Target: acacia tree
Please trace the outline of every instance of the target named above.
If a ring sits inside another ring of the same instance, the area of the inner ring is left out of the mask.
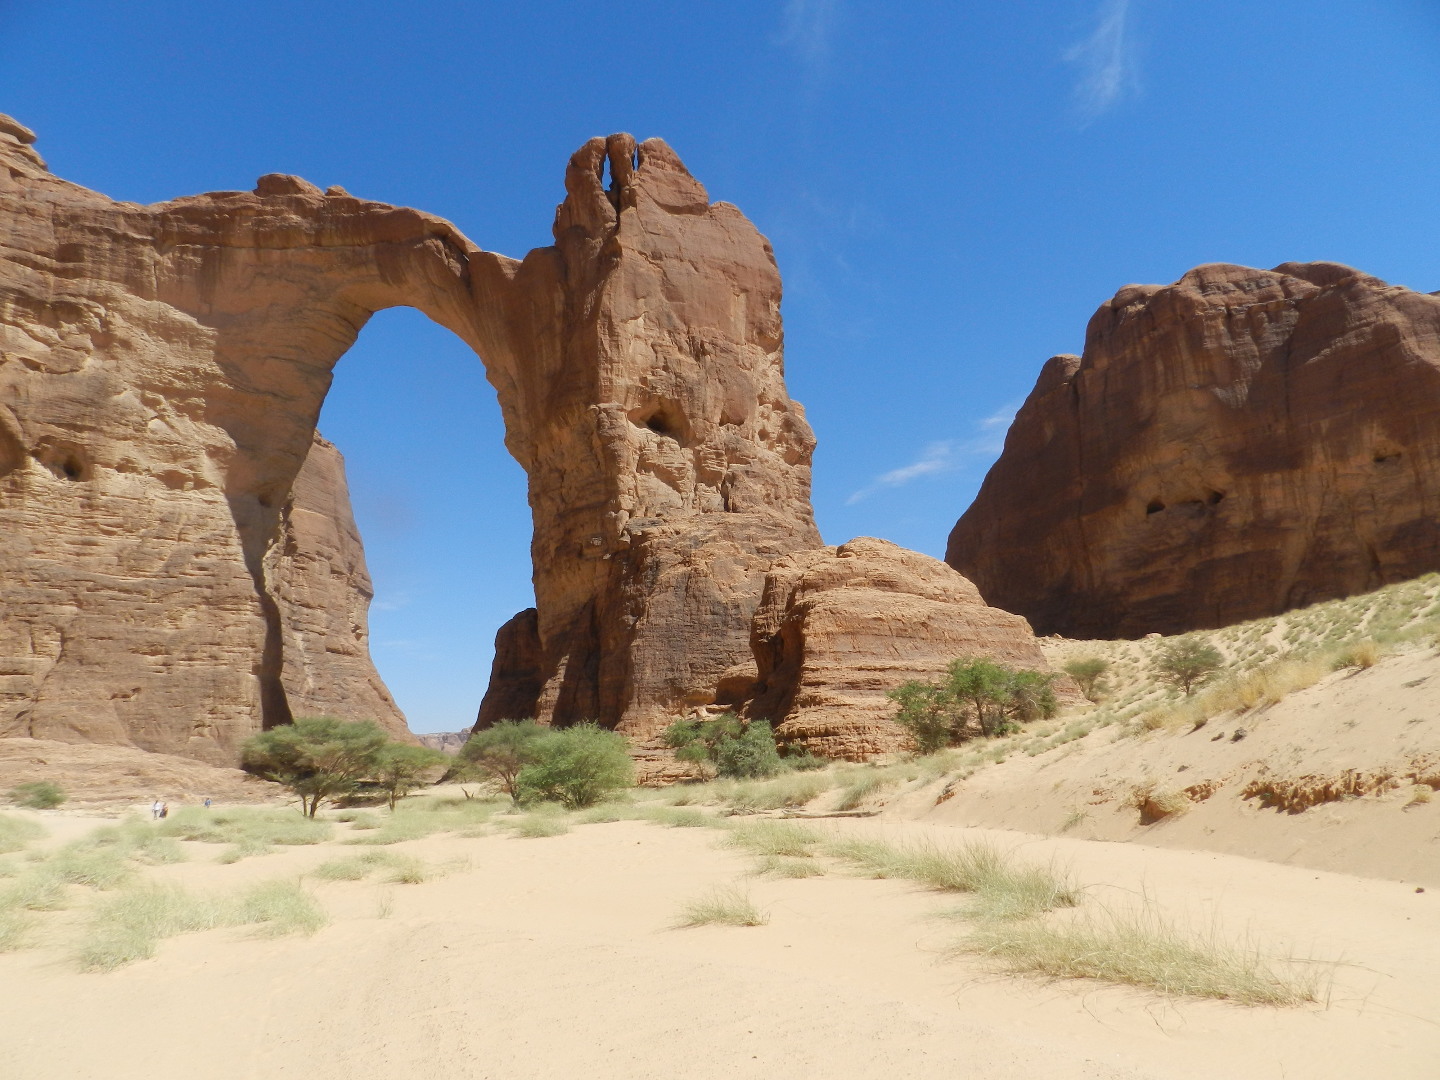
[[[916,751],[921,754],[935,753],[959,739],[957,724],[963,725],[965,718],[963,711],[958,708],[953,694],[947,687],[940,684],[911,680],[888,692],[887,696],[899,706],[894,720],[909,734]]]
[[[446,754],[428,747],[407,745],[398,743],[388,743],[379,750],[372,778],[386,794],[389,807],[393,812],[398,801],[425,783],[427,779],[449,760]]]
[[[634,777],[634,762],[630,755],[630,743],[624,736],[587,722],[560,729],[544,729],[526,749],[531,759],[521,769],[515,783],[520,802],[556,801],[571,809],[586,808],[632,785]]]
[[[327,717],[301,718],[251,737],[242,745],[242,764],[247,770],[285,786],[300,798],[305,816],[314,818],[322,802],[353,792],[361,781],[376,772],[382,749],[389,742],[387,734],[372,721],[349,722]]]
[[[459,775],[470,775],[499,782],[514,804],[519,805],[518,777],[523,768],[534,761],[534,741],[548,730],[532,719],[522,720],[502,720],[490,727],[473,733],[459,752]]]
[[[919,753],[932,753],[948,745],[963,741],[977,726],[982,736],[993,737],[1016,730],[1021,723],[1053,715],[1058,706],[1051,684],[1054,674],[1011,668],[986,659],[962,658],[949,664],[944,681],[932,683],[909,681],[887,695],[899,705],[896,721],[907,730]]]
[[[1202,639],[1182,638],[1161,648],[1153,666],[1160,678],[1182,689],[1188,697],[1192,692],[1194,687],[1208,680],[1225,662],[1221,653]]]
[[[1105,689],[1102,679],[1111,666],[1108,661],[1098,656],[1073,660],[1065,664],[1062,670],[1076,682],[1085,697],[1092,702],[1096,702]]]

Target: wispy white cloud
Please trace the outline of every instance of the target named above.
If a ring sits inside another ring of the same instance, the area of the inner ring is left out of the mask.
[[[1082,125],[1089,124],[1116,104],[1128,93],[1138,91],[1138,80],[1132,40],[1132,16],[1138,0],[1101,0],[1096,13],[1096,24],[1092,34],[1065,52],[1065,59],[1079,67],[1080,77],[1075,89],[1075,98]]]
[[[838,18],[842,0],[787,0],[782,13],[782,26],[775,43],[781,46],[791,48],[806,66],[813,70],[822,67],[829,57],[833,34]]]
[[[382,599],[378,597],[372,601],[371,609],[380,612],[396,611],[409,606],[412,601],[412,595],[407,590],[388,595]]]
[[[967,440],[943,440],[929,443],[915,460],[908,464],[882,474],[847,498],[846,505],[854,505],[883,490],[904,486],[919,479],[951,473],[959,470],[977,458],[994,458],[1003,450],[1004,437],[1019,407],[1015,404],[1007,404],[974,424],[977,435]]]

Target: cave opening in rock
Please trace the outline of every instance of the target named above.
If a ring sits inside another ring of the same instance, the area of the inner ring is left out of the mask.
[[[494,389],[487,383],[483,364],[465,342],[412,308],[391,308],[377,312],[337,364],[317,430],[343,454],[352,505],[375,595],[370,608],[370,651],[376,667],[414,732],[453,731],[471,724],[488,683],[495,630],[518,611],[534,605],[530,557],[531,527],[525,473],[505,449],[505,429]]]

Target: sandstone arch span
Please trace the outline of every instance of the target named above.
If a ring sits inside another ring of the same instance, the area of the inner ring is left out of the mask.
[[[1025,620],[985,606],[971,583],[938,561],[870,538],[824,548],[810,510],[811,429],[784,387],[779,275],[768,243],[733,205],[711,201],[664,142],[592,138],[570,159],[551,244],[516,260],[478,249],[445,220],[273,174],[249,192],[212,193],[146,207],[117,202],[51,176],[32,148],[33,133],[0,116],[0,736],[111,742],[229,763],[245,736],[301,712],[378,718],[403,735],[404,721],[370,662],[365,629],[369,587],[335,449],[314,433],[333,367],[375,310],[410,305],[457,334],[478,354],[499,397],[508,449],[528,474],[536,605],[502,627],[479,722],[529,714],[557,724],[592,718],[645,742],[677,714],[728,708],[777,722],[781,737],[828,755],[859,758],[902,745],[884,692],[909,678],[934,676],[955,656],[980,654],[1045,667]]]
[[[49,175],[18,123],[0,126],[0,188],[8,245],[0,275],[3,513],[5,732],[43,737],[87,737],[227,761],[244,735],[335,696],[287,663],[287,600],[276,588],[296,526],[292,490],[306,460],[332,369],[375,310],[412,305],[473,347],[500,399],[508,448],[528,474],[538,612],[510,623],[501,654],[525,653],[529,668],[500,670],[488,706],[563,721],[589,717],[638,730],[712,693],[727,670],[750,661],[749,624],[768,565],[783,553],[820,546],[809,506],[810,429],[783,386],[779,277],[768,244],[735,207],[714,203],[661,140],[593,139],[571,158],[552,244],[518,261],[479,249],[444,220],[271,174],[251,192],[218,192],[147,207],[117,203]],[[181,708],[193,716],[185,731],[153,718]],[[377,678],[368,704],[381,713],[388,703]]]

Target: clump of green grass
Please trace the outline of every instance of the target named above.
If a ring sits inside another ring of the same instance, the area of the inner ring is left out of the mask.
[[[219,809],[184,807],[157,824],[158,833],[183,840],[232,845],[231,849],[221,856],[221,862],[234,862],[246,857],[268,853],[275,846],[300,846],[322,843],[331,837],[334,825],[328,820],[303,816],[293,810],[251,807],[234,807]]]
[[[729,806],[740,811],[758,811],[802,807],[834,787],[834,775],[827,772],[800,772],[783,774],[768,781],[739,783],[733,787],[725,799]]]
[[[880,768],[863,768],[852,770],[844,776],[839,798],[835,806],[836,810],[845,811],[854,810],[863,804],[876,794],[895,786],[898,778],[892,773]]]
[[[500,823],[511,829],[518,838],[542,838],[562,835],[570,831],[569,821],[563,816],[553,812],[538,811],[509,817]]]
[[[52,809],[64,803],[68,797],[63,788],[53,781],[43,780],[19,784],[8,792],[8,798],[16,804],[29,809]]]
[[[310,876],[326,881],[360,881],[377,871],[393,867],[398,857],[391,852],[367,851],[360,854],[332,859],[320,864],[309,872]]]
[[[1293,1005],[1315,1000],[1319,981],[1313,974],[1282,971],[1255,949],[1227,943],[1214,936],[1189,935],[1161,918],[1147,907],[1137,912],[1121,914],[1107,913],[1063,924],[1042,922],[984,921],[955,951],[987,957],[1009,972],[1061,978],[1079,978],[1143,987],[1167,994],[1227,1000],[1246,1005]]]
[[[686,903],[682,909],[679,927],[690,928],[708,925],[719,925],[743,927],[765,925],[769,920],[769,916],[757,908],[744,891],[733,885],[713,887],[699,897]]]
[[[160,940],[180,934],[229,926],[256,925],[268,936],[314,932],[327,922],[326,914],[313,897],[293,881],[267,881],[251,887],[234,898],[198,897],[176,886],[146,886],[126,890],[98,905],[73,955],[82,971],[106,971],[153,956]]]
[[[375,815],[357,816],[351,828],[366,830],[368,835],[347,837],[346,844],[384,846],[420,839],[441,832],[458,832],[464,835],[482,835],[481,831],[503,805],[499,801],[456,798],[424,798],[405,802],[384,816]]]
[[[753,855],[764,857],[810,858],[814,855],[824,839],[818,831],[793,822],[761,820],[738,823],[730,832],[725,841],[728,845],[742,848]]]
[[[31,842],[44,836],[47,832],[39,823],[15,814],[0,813],[0,853],[21,851]]]
[[[645,819],[671,828],[696,828],[714,826],[720,823],[715,817],[702,811],[688,807],[674,807],[660,806],[646,809],[643,813]]]
[[[753,872],[757,875],[765,875],[786,878],[800,879],[824,876],[826,872],[825,866],[814,858],[776,855],[764,855],[756,860]]]
[[[615,802],[606,802],[588,808],[578,813],[575,820],[582,824],[611,823],[631,819],[636,816],[636,808],[627,804]]]
[[[931,889],[973,894],[975,900],[965,914],[989,919],[1020,920],[1060,907],[1073,907],[1080,902],[1080,889],[1052,868],[1014,863],[1010,856],[989,844],[972,843],[944,849],[930,844],[896,844],[877,838],[835,838],[823,845],[822,852],[847,863],[872,877],[910,880]]]
[[[24,947],[29,939],[34,920],[27,911],[0,907],[0,953],[15,951]]]

